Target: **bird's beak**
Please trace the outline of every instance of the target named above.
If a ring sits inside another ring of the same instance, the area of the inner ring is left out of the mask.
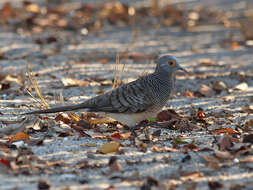
[[[189,73],[182,67],[179,67],[178,70],[181,70],[185,72],[185,73]]]

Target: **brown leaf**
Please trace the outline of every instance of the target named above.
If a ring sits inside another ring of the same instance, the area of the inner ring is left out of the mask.
[[[183,95],[184,96],[194,98],[195,97],[193,93],[191,91],[187,90],[186,90]]]
[[[133,53],[129,53],[128,56],[129,59],[138,60],[147,60],[148,59],[148,55],[141,53],[135,52],[131,52]]]
[[[62,114],[58,114],[55,119],[56,122],[61,121],[66,124],[70,124],[71,122],[71,120],[67,117]]]
[[[118,158],[116,156],[112,156],[109,161],[109,165],[110,169],[108,175],[112,174],[114,172],[122,172],[122,170],[121,166],[118,162]]]
[[[194,180],[204,177],[204,174],[198,171],[194,171],[188,172],[188,171],[186,172],[180,172],[180,180],[184,181],[193,180]]]
[[[17,141],[28,140],[30,139],[30,136],[23,132],[19,132],[17,133],[11,137],[10,136],[9,142],[12,143]]]
[[[231,159],[235,158],[229,153],[231,152],[225,151],[221,151],[214,149],[214,155],[218,158],[226,160]]]
[[[222,188],[224,185],[221,183],[217,181],[210,181],[209,180],[208,185],[210,188],[211,189],[215,189]]]
[[[240,133],[234,130],[235,129],[227,128],[222,128],[220,129],[216,129],[209,131],[213,134],[238,134]]]
[[[47,180],[43,179],[40,179],[38,185],[38,190],[49,190],[50,188],[50,184]]]
[[[202,66],[206,66],[207,67],[212,66],[210,67],[217,66],[218,65],[216,61],[208,58],[203,58],[205,59],[201,59],[199,64]]]
[[[200,88],[199,87],[198,92],[202,95],[207,97],[211,97],[215,95],[215,93],[213,89],[208,86],[204,84],[202,84]]]
[[[238,160],[242,163],[253,163],[253,156],[249,156],[245,158]]]
[[[158,120],[161,121],[168,121],[173,119],[177,119],[181,118],[174,110],[170,109],[166,110],[164,110],[158,113],[157,116]]]
[[[87,86],[91,83],[90,82],[76,79],[72,78],[62,78],[61,80],[64,86],[68,87],[77,86]]]
[[[97,150],[100,152],[104,154],[115,152],[117,152],[119,150],[120,144],[118,142],[112,141],[113,142],[109,142],[100,146],[101,147]]]
[[[206,118],[206,117],[202,109],[200,107],[197,113],[198,118],[202,119]]]
[[[120,137],[120,133],[119,132],[115,132],[109,136],[112,138],[119,139]]]
[[[253,134],[248,134],[250,135],[244,135],[243,138],[243,143],[249,143],[253,144]],[[253,119],[252,122],[253,124]]]
[[[85,129],[91,129],[92,128],[89,122],[86,120],[81,119],[81,121],[80,119],[77,123],[77,126],[81,127]]]
[[[223,91],[227,90],[227,85],[222,81],[214,81],[216,82],[212,83],[213,88],[216,92],[221,93],[219,92]]]
[[[11,16],[12,12],[12,7],[10,2],[6,2],[3,6],[1,10],[1,14],[5,17],[7,17]]]
[[[244,91],[248,89],[248,84],[246,82],[242,82],[244,83],[241,83],[235,86],[234,88],[235,90]]]
[[[238,139],[234,138],[230,136],[226,136],[222,138],[220,144],[219,142],[219,147],[221,151],[226,151],[227,149],[232,147],[234,142],[239,142]]]
[[[130,136],[131,138],[131,132],[127,132],[123,133],[118,134],[120,135],[120,139],[125,140],[129,138]]]
[[[206,155],[201,155],[200,157],[204,160],[205,160],[207,166],[217,170],[219,170],[222,168],[219,166],[219,162],[220,162],[218,158],[214,157],[215,156],[204,154]]]
[[[8,167],[9,169],[11,166],[10,161],[3,158],[0,159],[0,164],[2,164]]]
[[[179,150],[174,148],[171,148],[166,146],[164,147],[160,147],[155,145],[151,147],[150,148],[151,151],[159,153],[164,152],[179,152]]]
[[[195,152],[199,151],[198,150],[198,146],[197,146],[193,144],[187,144],[183,146],[182,149],[183,150],[191,150]]]
[[[6,90],[10,88],[11,87],[10,83],[3,83],[1,84],[0,85],[0,90]]]

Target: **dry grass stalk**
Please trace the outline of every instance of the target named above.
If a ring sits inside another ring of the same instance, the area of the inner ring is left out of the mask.
[[[26,69],[28,76],[28,78],[31,84],[39,98],[40,98],[41,102],[38,100],[28,91],[29,95],[36,101],[41,103],[40,104],[46,108],[47,109],[51,108],[50,107],[49,105],[44,98],[38,85],[37,82],[36,78],[33,76],[30,70],[29,66],[29,62],[27,61],[26,65]]]
[[[118,87],[123,76],[124,71],[125,67],[125,63],[124,63],[120,72],[119,77],[117,77],[118,75],[118,67],[120,60],[120,58],[127,58],[128,56],[129,50],[131,49],[138,38],[140,30],[140,27],[139,27],[134,31],[134,35],[133,38],[129,44],[128,44],[123,52],[116,55],[115,70],[114,79],[112,88],[113,90],[116,86],[116,88]]]

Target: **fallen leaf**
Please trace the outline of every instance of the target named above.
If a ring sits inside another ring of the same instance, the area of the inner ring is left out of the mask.
[[[175,137],[177,138],[174,138],[173,142],[174,140],[174,144],[188,144],[188,142],[181,139],[181,138]]]
[[[133,53],[129,53],[128,56],[129,59],[138,60],[136,61],[141,60],[147,60],[148,59],[148,55],[141,53],[135,52],[131,52]]]
[[[202,109],[200,108],[199,107],[197,114],[198,118],[202,119],[206,118],[206,117]]]
[[[97,150],[100,152],[104,154],[115,152],[117,152],[120,146],[120,144],[118,142],[112,141],[110,142],[109,142],[100,146],[101,147]]]
[[[11,137],[10,137],[9,141],[10,143],[18,141],[27,140],[31,139],[30,138],[30,136],[23,132],[19,132],[17,133]]]
[[[187,144],[183,146],[182,149],[183,150],[191,150],[195,152],[199,151],[198,150],[198,146],[197,146],[193,144]]]
[[[246,82],[242,82],[244,83],[241,83],[235,86],[234,88],[235,90],[244,91],[248,89],[248,84]]]
[[[0,159],[0,164],[2,164],[8,167],[9,169],[11,166],[10,161],[3,158]]]
[[[79,146],[90,147],[96,147],[98,145],[95,143],[85,143],[87,144],[82,144]]]
[[[227,90],[227,85],[222,81],[214,81],[216,82],[212,83],[212,87],[216,92],[221,93],[219,92],[223,91]]]
[[[68,87],[77,86],[87,86],[91,83],[90,82],[76,79],[70,78],[62,78],[61,80],[64,86]]]
[[[77,123],[77,126],[81,127],[85,129],[91,129],[92,127],[88,121],[86,120],[81,119],[81,121],[80,119]]]
[[[195,97],[193,93],[191,91],[187,90],[186,90],[183,95],[184,96],[194,98]]]
[[[1,13],[4,17],[8,17],[11,16],[13,10],[12,9],[11,3],[9,2],[7,2],[2,6]]]
[[[118,158],[116,156],[112,156],[109,161],[109,165],[108,163],[110,169],[108,175],[112,174],[114,172],[122,172],[122,170],[121,166],[118,162]]]
[[[230,159],[228,160],[235,158],[229,153],[231,152],[225,151],[220,151],[216,149],[214,149],[214,155],[218,158],[226,160]]]
[[[253,134],[248,134],[250,135],[244,135],[243,138],[243,143],[249,143],[253,144]],[[253,120],[252,119],[252,121],[253,121]]]
[[[155,145],[151,147],[150,146],[150,150],[154,152],[160,153],[165,152],[179,152],[179,150],[178,149],[172,148],[166,146],[161,148],[161,147]]]
[[[232,146],[233,146],[233,142],[231,138],[233,138],[229,136],[225,136],[225,138],[224,136],[219,144],[219,148],[221,151],[225,151]]]
[[[119,136],[120,134],[120,139],[124,140],[128,139],[131,135],[131,132],[126,132],[124,133],[120,133]]]
[[[216,61],[209,58],[203,58],[205,59],[201,59],[199,62],[200,65],[203,66],[208,66],[206,67],[210,66],[212,67],[213,66],[217,66],[218,65]]]
[[[210,181],[209,180],[208,185],[210,188],[211,189],[215,189],[222,188],[224,185],[221,183],[217,181]]]
[[[202,84],[200,88],[199,87],[198,92],[202,95],[207,97],[211,97],[215,95],[215,93],[213,89],[208,86],[204,84]]]
[[[249,156],[245,158],[238,160],[242,163],[253,163],[253,156]]]
[[[40,179],[38,183],[38,190],[49,190],[50,188],[50,183],[45,179]]]
[[[216,129],[209,131],[213,134],[238,134],[240,133],[231,128],[222,128],[220,129]]]
[[[164,110],[158,113],[157,116],[158,120],[161,121],[168,121],[174,119],[179,119],[180,117],[174,110],[170,109],[166,110]]]
[[[113,135],[112,133],[110,137],[113,138],[119,139],[120,137],[120,133],[118,132],[114,132]]]
[[[70,124],[71,120],[67,117],[62,114],[58,114],[55,119],[56,122],[61,121],[66,124]]]
[[[204,174],[198,171],[194,171],[188,172],[188,171],[186,172],[180,172],[180,180],[184,181],[188,181],[188,180],[192,181],[193,179],[193,181],[200,178],[204,177]]]

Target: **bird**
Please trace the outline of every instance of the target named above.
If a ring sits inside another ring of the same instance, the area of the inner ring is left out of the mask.
[[[174,75],[175,71],[180,70],[187,72],[184,68],[180,66],[177,60],[174,56],[167,55],[163,55],[158,58],[155,70],[151,73],[140,77],[136,80],[129,83],[124,84],[114,89],[109,91],[104,94],[98,95],[86,100],[82,103],[74,105],[65,106],[42,110],[39,110],[25,113],[22,115],[35,114],[44,114],[68,111],[74,111],[76,110],[90,112],[96,112],[102,116],[111,118],[118,121],[123,124],[129,126],[130,128],[137,125],[140,122],[147,119],[154,118],[159,111],[164,107],[169,99],[174,87]]]

